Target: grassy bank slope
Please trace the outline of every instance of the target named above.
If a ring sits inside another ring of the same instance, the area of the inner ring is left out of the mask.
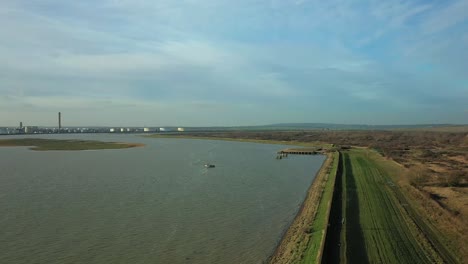
[[[10,139],[0,140],[0,147],[27,146],[31,147],[31,150],[43,151],[56,150],[87,150],[110,149],[119,149],[136,147],[143,146],[142,144],[130,143],[104,142],[99,141],[77,140],[64,140],[48,139],[26,138],[20,139]]]
[[[329,217],[332,204],[332,196],[333,198],[338,165],[340,161],[338,152],[333,152],[333,161],[332,166],[328,168],[325,181],[323,184],[323,189],[319,204],[313,221],[309,231],[311,237],[304,252],[304,258],[298,263],[311,263],[320,262],[322,255],[325,239],[327,227],[329,221]]]
[[[310,263],[311,259],[313,263],[317,257],[327,222],[327,203],[333,191],[333,183],[338,159],[336,153],[329,153],[327,158],[309,190],[307,195],[299,212],[291,225],[285,234],[281,242],[270,260],[270,263],[278,264],[295,263]]]
[[[389,162],[382,159],[376,159],[376,154],[371,151],[362,149],[343,152],[343,208],[342,215],[343,227],[341,233],[340,263],[456,263],[455,259],[437,241],[435,234],[430,234],[425,226],[421,226],[422,220],[411,208],[411,204],[406,201],[390,175],[395,172],[382,168],[382,163]]]

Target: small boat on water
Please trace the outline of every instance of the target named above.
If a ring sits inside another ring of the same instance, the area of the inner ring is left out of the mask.
[[[216,166],[212,164],[205,164],[204,166],[207,168],[213,168]]]

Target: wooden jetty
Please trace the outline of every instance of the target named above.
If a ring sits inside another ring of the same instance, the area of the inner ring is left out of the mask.
[[[282,155],[286,155],[286,156],[290,154],[297,155],[315,155],[321,153],[322,149],[323,148],[289,148],[280,151],[276,154]]]

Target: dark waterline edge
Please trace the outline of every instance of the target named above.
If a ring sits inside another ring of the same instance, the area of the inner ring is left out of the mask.
[[[320,182],[319,175],[324,174],[325,170],[326,172],[328,162],[333,159],[333,155],[325,155],[321,154],[326,157],[323,162],[320,168],[316,173],[314,178],[311,184],[308,188],[305,196],[294,218],[292,219],[283,232],[274,249],[269,255],[268,258],[262,263],[270,263],[272,259],[278,252],[282,245],[287,244],[287,241],[285,240],[286,236],[295,225],[294,224],[297,219],[301,218],[304,212],[304,208],[312,206],[313,199],[308,199],[312,192],[314,188]],[[314,214],[317,212],[313,212]]]

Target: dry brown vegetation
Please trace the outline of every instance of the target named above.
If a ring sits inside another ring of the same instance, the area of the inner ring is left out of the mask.
[[[283,132],[248,132],[242,131],[230,132],[194,133],[190,136],[196,136],[261,140],[271,140],[287,142],[291,141],[308,142],[322,142],[335,144],[337,148],[349,146],[366,147],[376,149],[385,157],[394,161],[401,165],[404,172],[399,177],[398,183],[409,199],[414,200],[418,210],[423,216],[428,218],[445,237],[446,243],[451,244],[451,248],[456,251],[462,259],[468,259],[468,248],[464,244],[468,239],[468,132],[410,131],[305,131]]]

